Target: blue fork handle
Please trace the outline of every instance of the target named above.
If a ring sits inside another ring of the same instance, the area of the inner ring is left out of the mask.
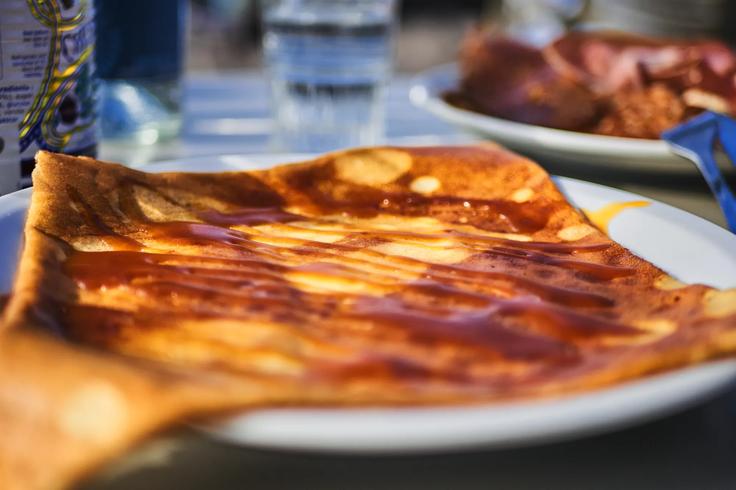
[[[714,154],[715,141],[719,138],[732,163],[736,162],[736,122],[715,113],[707,112],[662,134],[662,138],[669,143],[674,152],[692,161],[699,170],[714,196],[717,200],[726,220],[728,228],[736,234],[736,197],[728,186],[719,169]]]
[[[736,198],[725,181],[721,173],[712,151],[703,149],[703,153],[698,153],[696,164],[718,202],[724,215],[728,227],[732,232],[736,233]]]
[[[736,166],[736,120],[724,115],[719,114],[715,114],[715,118],[717,119],[718,135],[719,140],[731,163]]]

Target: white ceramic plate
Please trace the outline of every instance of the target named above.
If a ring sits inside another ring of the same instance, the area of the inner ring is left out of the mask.
[[[387,453],[444,451],[475,447],[504,447],[537,444],[609,431],[666,415],[693,405],[726,389],[736,378],[736,360],[704,364],[585,394],[543,401],[503,404],[490,407],[398,409],[274,409],[250,412],[205,428],[208,432],[221,439],[245,445],[326,452]],[[652,202],[651,206],[626,210],[611,223],[610,232],[615,240],[687,282],[700,282],[719,287],[736,287],[736,236],[693,215],[657,202]],[[7,259],[0,262],[0,287],[9,289],[19,245],[24,215],[31,192],[26,190],[0,197],[0,253]],[[249,156],[232,155],[150,164],[144,168],[150,171],[215,171],[260,168],[305,157],[297,155],[271,155]],[[557,184],[575,205],[588,209],[595,209],[608,203],[644,199],[636,195],[602,186],[565,178],[556,178]]]
[[[698,173],[690,162],[670,152],[665,142],[658,140],[650,140],[605,136],[556,129],[515,122],[458,108],[444,101],[441,94],[458,87],[457,67],[452,64],[435,67],[416,76],[412,83],[410,97],[413,103],[444,120],[480,136],[495,140],[511,148],[547,161],[553,160],[558,163],[567,163],[608,166],[631,170],[676,173]]]

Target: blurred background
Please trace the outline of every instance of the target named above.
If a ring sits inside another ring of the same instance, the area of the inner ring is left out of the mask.
[[[305,151],[296,143],[287,148],[271,136],[296,116],[273,117],[273,100],[292,100],[271,94],[264,69],[262,42],[262,0],[162,0],[154,3],[146,0],[97,0],[97,74],[104,80],[102,122],[105,141],[99,156],[116,160],[143,162],[199,154],[258,152],[282,150]],[[386,115],[386,132],[395,144],[427,144],[429,135],[439,135],[447,141],[461,141],[456,129],[410,105],[408,94],[412,76],[424,70],[456,61],[462,38],[471,26],[480,25],[504,32],[542,46],[571,28],[606,28],[674,38],[719,38],[734,46],[736,31],[730,28],[736,18],[736,2],[722,0],[452,0],[397,0],[399,28],[395,30],[394,74],[388,95],[390,109]],[[141,25],[140,12],[157,21]],[[331,144],[332,148],[373,142],[360,140],[347,145]],[[361,114],[366,110],[346,107],[346,112]],[[118,58],[121,51],[130,54],[126,59]],[[297,114],[307,114],[303,105]],[[172,142],[171,135],[183,136]]]
[[[401,27],[397,41],[396,67],[399,72],[413,72],[454,60],[459,42],[468,26],[478,23],[503,27],[534,42],[543,43],[568,28],[580,24],[585,24],[665,36],[688,37],[718,37],[733,42],[736,37],[736,31],[730,29],[736,13],[736,2],[723,0],[554,0],[401,0]],[[260,14],[257,0],[191,0],[190,36],[186,67],[190,71],[232,70],[260,67]]]
[[[261,63],[260,46],[260,12],[258,0],[191,0],[191,17],[189,49],[187,56],[187,68],[191,71],[228,70],[259,67]],[[460,40],[466,28],[480,18],[493,15],[501,2],[491,0],[403,0],[401,4],[401,26],[398,39],[396,65],[399,71],[410,72],[426,68],[441,62],[449,62],[455,57]]]

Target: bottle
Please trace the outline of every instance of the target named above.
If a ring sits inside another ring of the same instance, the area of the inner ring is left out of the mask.
[[[94,6],[92,0],[2,0],[0,7],[0,195],[30,184],[30,175],[34,165],[34,156],[39,149],[78,155],[96,155],[97,148],[96,82],[94,76]]]
[[[97,0],[97,14],[96,21],[98,28],[96,51],[98,76],[101,82],[101,128],[103,137],[110,141],[140,145],[148,145],[177,137],[181,126],[181,80],[183,64],[186,2],[181,0]]]
[[[92,156],[96,155],[98,136],[96,98],[97,84],[94,74],[94,6],[92,0],[3,0],[0,4],[0,195],[30,184],[30,174],[34,165],[34,155],[40,149],[71,154]]]

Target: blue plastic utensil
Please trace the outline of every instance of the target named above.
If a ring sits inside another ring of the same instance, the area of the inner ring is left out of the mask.
[[[736,121],[724,115],[708,111],[693,118],[688,121],[662,133],[662,139],[667,142],[674,153],[684,157],[693,162],[704,178],[718,202],[727,222],[727,227],[736,234],[736,198],[726,182],[718,167],[714,154],[716,143],[720,143],[732,164],[736,165]]]

